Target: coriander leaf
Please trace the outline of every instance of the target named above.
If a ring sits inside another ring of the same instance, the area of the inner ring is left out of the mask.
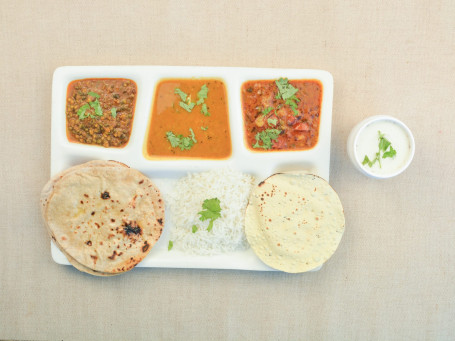
[[[277,122],[277,119],[273,119],[269,118],[270,119],[267,119],[268,124],[271,126],[276,126]]]
[[[174,93],[179,95],[181,99],[181,101],[186,102],[188,95],[178,88],[177,87],[174,91]]]
[[[178,146],[180,141],[180,138],[176,136],[175,135],[172,131],[168,131],[167,133],[166,131],[166,136],[172,147],[174,148]]]
[[[391,145],[389,150],[390,151],[388,151],[384,153],[383,153],[382,157],[383,159],[388,158],[386,157],[393,158],[396,154],[396,149],[395,151]]]
[[[271,149],[272,147],[272,142],[273,140],[277,140],[281,132],[281,130],[277,129],[267,129],[265,130],[260,132],[255,135],[256,142],[253,146],[253,148]],[[263,142],[260,145],[259,142]]]
[[[100,95],[96,93],[92,92],[88,92],[88,96],[89,95],[98,99],[100,98]]]
[[[385,137],[380,137],[379,148],[380,150],[385,152],[387,149],[391,144],[390,140],[389,142]]]
[[[204,84],[201,88],[201,89],[197,94],[198,99],[197,104],[198,105],[202,104],[207,97],[208,93],[208,87]]]
[[[193,225],[192,228],[192,233],[195,233],[198,229],[199,228],[195,225]]]
[[[169,240],[168,249],[169,252],[173,247],[173,241]]]
[[[116,118],[117,114],[116,109],[115,107],[111,109],[111,113],[113,118]]]
[[[201,109],[201,113],[205,116],[210,116],[210,113],[208,112],[207,105],[204,103],[203,102]]]
[[[88,103],[87,103],[83,105],[79,108],[79,109],[77,113],[77,116],[78,114],[80,120],[82,120],[86,118],[87,116],[85,114],[87,109],[91,108],[90,107]]]
[[[210,220],[207,230],[207,231],[211,231],[213,227],[213,221],[221,217],[220,211],[221,213],[220,200],[218,198],[214,198],[210,199],[205,199],[202,205],[203,210],[197,213],[200,215],[200,219],[201,221]]]
[[[103,116],[103,112],[99,102],[98,99],[92,102],[89,102],[90,107],[91,107],[95,110],[95,114],[98,116]]]
[[[195,103],[193,102],[191,102],[188,104],[181,101],[180,103],[179,101],[179,105],[188,112],[191,112],[195,105]]]
[[[382,159],[389,158],[393,158],[396,154],[396,150],[392,147],[391,142],[384,137],[386,135],[378,131],[378,141],[379,139],[378,147],[378,151],[375,155],[375,157],[371,162],[366,155],[362,163],[362,165],[368,164],[369,167],[371,167],[377,162],[379,163],[379,167],[382,168],[381,157],[381,151],[382,153]],[[388,151],[386,150],[389,149]]]
[[[294,116],[298,116],[299,114],[299,112],[293,107],[291,107],[292,112],[293,110]]]
[[[298,89],[294,87],[290,84],[289,83],[287,78],[281,78],[275,81],[275,82],[279,90],[279,94],[282,99],[286,100],[290,98],[298,92]]]
[[[294,95],[287,99],[286,98],[285,104],[290,106],[290,107],[294,114],[294,116],[298,116],[299,114],[299,112],[297,110],[298,106],[296,102],[296,101],[299,102],[301,101]]]
[[[264,115],[268,115],[266,114],[270,113],[271,110],[273,110],[273,107],[268,107],[264,109],[263,108],[262,113]]]
[[[190,134],[192,134],[188,137],[184,137],[183,135],[176,135],[171,131],[166,132],[166,137],[170,143],[173,148],[179,147],[181,151],[191,149],[192,146],[197,142],[195,138],[194,132],[190,127]]]
[[[201,126],[200,129],[204,131],[208,130],[208,126],[206,127]]]
[[[197,139],[196,141],[195,136],[193,129],[191,128],[189,128],[189,129],[191,136],[191,140],[195,143],[197,143]]]

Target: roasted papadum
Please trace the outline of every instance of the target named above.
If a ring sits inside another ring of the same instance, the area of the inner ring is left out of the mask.
[[[318,267],[331,257],[337,248],[344,232],[345,220],[342,206],[337,194],[325,180],[315,175],[297,172],[275,174],[260,183],[253,191],[246,211],[245,230],[248,241],[256,254],[262,261],[271,267],[285,272],[296,273],[312,270]]]

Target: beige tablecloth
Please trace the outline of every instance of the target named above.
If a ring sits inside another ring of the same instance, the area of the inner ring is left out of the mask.
[[[455,221],[454,216],[455,96],[455,1],[407,1],[175,1],[12,1],[0,0],[0,67],[1,163],[0,168],[2,200],[0,207],[0,339],[67,340],[122,340],[143,339],[166,340],[298,340],[455,340]],[[342,200],[346,215],[346,231],[338,251],[319,272],[298,275],[218,270],[139,269],[115,278],[96,278],[54,263],[51,258],[49,241],[40,216],[38,200],[40,190],[50,175],[51,82],[54,69],[63,65],[180,65],[309,68],[329,70],[334,78],[334,90],[331,168],[331,182]],[[404,121],[414,133],[417,148],[413,163],[405,173],[387,182],[367,179],[353,168],[346,155],[346,140],[351,128],[362,119],[375,114],[390,114]]]

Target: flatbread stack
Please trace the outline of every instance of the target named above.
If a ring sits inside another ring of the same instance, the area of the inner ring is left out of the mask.
[[[337,194],[325,180],[315,175],[297,172],[275,174],[260,183],[252,192],[246,213],[245,230],[248,241],[259,258],[270,267],[290,273],[297,273],[309,271],[317,268],[330,258],[338,247],[344,231],[345,221],[343,209]]]
[[[132,269],[145,258],[160,237],[164,224],[164,204],[159,191],[151,181],[141,173],[119,162],[94,160],[68,169],[52,178],[44,187],[41,194],[41,205],[43,217],[50,236],[71,264],[79,270],[96,276],[109,276],[121,274]]]

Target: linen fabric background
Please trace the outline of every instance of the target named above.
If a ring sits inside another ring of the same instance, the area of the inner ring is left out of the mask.
[[[187,340],[229,339],[234,340],[455,340],[455,222],[454,215],[455,95],[455,2],[450,0],[358,1],[59,1],[12,1],[0,0],[0,106],[1,128],[0,171],[2,198],[0,209],[0,339],[124,340],[128,339]],[[50,135],[52,74],[57,67],[65,65],[177,65],[306,68],[322,69],[331,72],[334,78],[334,92],[330,183],[341,197],[346,217],[346,231],[338,250],[319,272],[294,275],[282,273],[179,269],[137,269],[116,278],[96,278],[54,263],[51,257],[49,240],[40,215],[39,194],[50,175]],[[405,122],[413,132],[416,142],[416,156],[406,172],[388,181],[371,180],[357,172],[347,158],[346,141],[351,128],[362,119],[377,114],[392,115]]]

